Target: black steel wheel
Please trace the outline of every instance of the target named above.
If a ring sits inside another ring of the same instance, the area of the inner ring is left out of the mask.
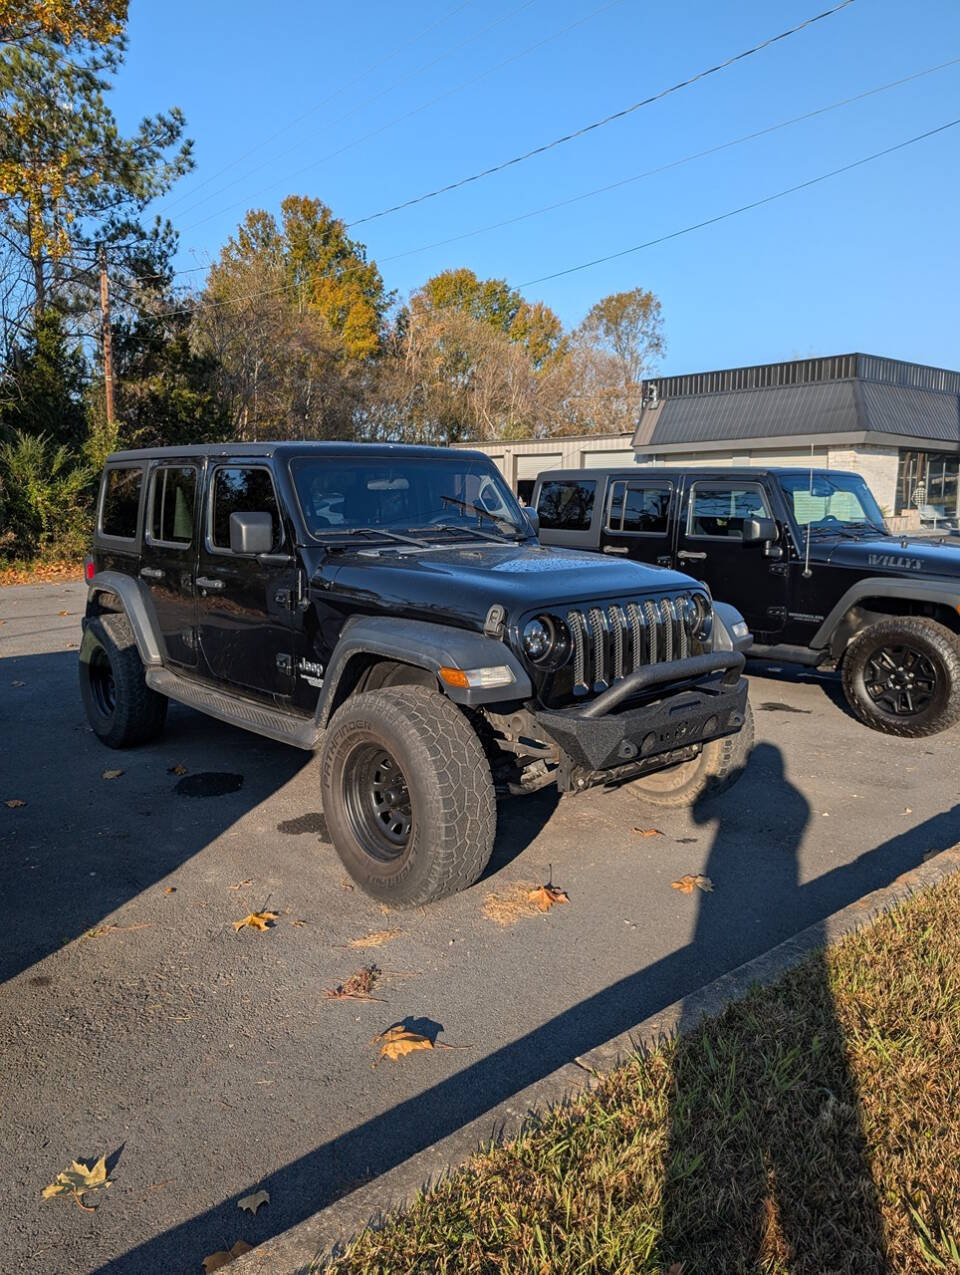
[[[81,694],[90,726],[101,741],[111,748],[122,748],[144,743],[158,736],[163,731],[168,700],[148,687],[132,630],[126,616],[119,614],[107,614],[87,620],[79,654],[79,677]]]
[[[491,854],[496,826],[495,794],[488,761],[478,738],[462,711],[434,689],[416,685],[399,685],[353,694],[334,714],[323,741],[320,767],[323,811],[333,844],[349,874],[368,894],[394,906],[418,905],[443,897],[472,884],[481,874]]]
[[[343,785],[344,804],[354,837],[367,853],[380,862],[389,863],[401,857],[409,841],[413,820],[411,798],[403,772],[394,757],[381,745],[359,743],[344,762]]]
[[[926,617],[891,617],[867,626],[850,642],[842,662],[843,689],[851,710],[862,722],[884,733],[909,737],[920,737],[942,731],[960,720],[960,637],[937,621]]]

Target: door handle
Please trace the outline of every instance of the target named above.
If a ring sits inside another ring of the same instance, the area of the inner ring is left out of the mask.
[[[680,550],[677,554],[677,558],[685,560],[705,560],[707,557],[707,553],[702,551],[694,551]]]
[[[199,588],[216,591],[224,590],[224,581],[216,578],[202,577],[196,577],[195,583]]]
[[[158,568],[142,567],[139,574],[143,578],[159,580],[164,578],[165,574],[164,570]]]
[[[615,546],[607,545],[603,547],[603,552],[609,554],[627,554],[629,551],[628,547],[624,546]]]

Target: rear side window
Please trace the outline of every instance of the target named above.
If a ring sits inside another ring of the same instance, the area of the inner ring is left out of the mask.
[[[175,467],[159,467],[153,474],[150,532],[152,541],[187,546],[192,542],[197,473],[194,466]]]
[[[106,536],[132,540],[136,538],[138,529],[138,519],[143,476],[143,467],[111,468],[107,471],[101,519],[101,533]]]
[[[608,518],[608,530],[637,534],[666,534],[672,490],[669,484],[659,485],[642,485],[617,482],[612,485]]]
[[[273,549],[279,548],[282,537],[280,517],[270,472],[263,467],[225,467],[217,470],[214,477],[211,540],[214,548],[225,551],[230,551],[230,517],[232,513],[253,513],[270,512],[273,520]]]
[[[741,539],[744,518],[769,517],[770,511],[761,488],[752,485],[744,486],[695,483],[691,497],[688,535]]]
[[[581,531],[590,529],[596,490],[596,482],[591,480],[556,480],[542,483],[537,508],[541,527],[550,530]]]

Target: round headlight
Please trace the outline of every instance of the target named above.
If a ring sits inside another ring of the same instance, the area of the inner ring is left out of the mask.
[[[538,662],[546,658],[550,653],[553,643],[553,633],[542,618],[535,618],[527,623],[523,630],[522,638],[524,651],[530,659]]]
[[[694,636],[701,641],[706,641],[712,633],[713,620],[712,605],[710,599],[705,594],[696,593],[690,600],[690,605],[693,610],[691,629]]]

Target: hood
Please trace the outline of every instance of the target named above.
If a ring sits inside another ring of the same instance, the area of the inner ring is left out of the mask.
[[[605,558],[593,553],[540,545],[534,542],[504,545],[479,542],[466,545],[420,549],[373,548],[327,554],[318,562],[311,582],[329,601],[348,600],[379,610],[429,613],[434,619],[442,616],[468,627],[481,627],[491,605],[498,603],[505,607],[510,618],[533,609],[595,599],[693,587],[693,580],[679,572],[629,561]]]
[[[858,539],[838,538],[834,540],[821,539],[819,545],[815,539],[811,544],[811,555],[820,561],[827,561],[830,565],[856,567],[871,574],[924,575],[960,578],[960,538],[954,543],[919,537],[913,538],[877,535]]]

